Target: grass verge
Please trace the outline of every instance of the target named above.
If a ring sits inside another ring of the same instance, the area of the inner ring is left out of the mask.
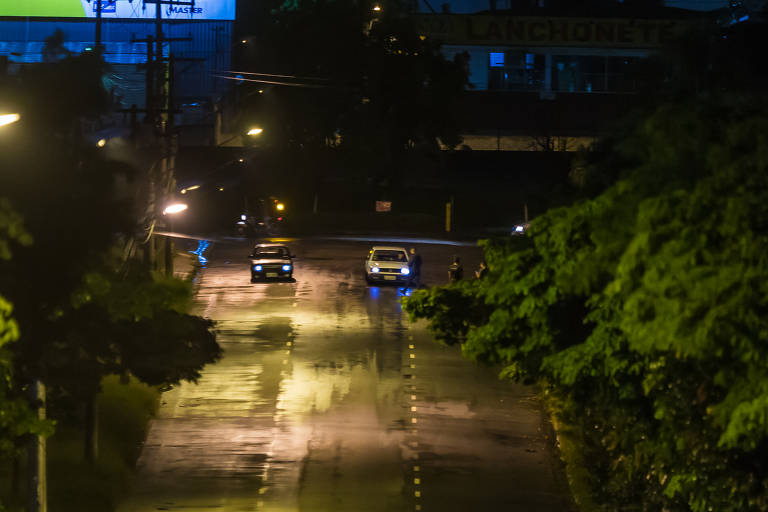
[[[84,462],[83,431],[81,426],[63,420],[57,424],[55,432],[48,440],[47,464],[48,468],[48,511],[53,512],[107,512],[114,509],[129,487],[150,419],[157,409],[160,395],[158,390],[132,379],[126,384],[121,383],[118,376],[109,376],[102,381],[102,392],[97,399],[99,432],[98,440],[99,450],[95,465]],[[0,487],[0,503],[5,504],[8,512],[23,512],[23,488],[14,499],[11,492],[12,466],[10,462],[0,467],[0,477],[8,483]],[[24,474],[23,464],[19,469]]]
[[[113,510],[128,489],[136,462],[145,438],[150,418],[156,412],[159,401],[159,390],[132,379],[126,384],[122,384],[117,376],[111,376],[104,379],[101,393],[98,399],[99,451],[95,465],[90,465],[83,461],[83,430],[61,425],[49,441],[49,508],[51,512],[100,511]]]
[[[540,386],[544,406],[552,424],[555,434],[557,446],[561,459],[565,465],[566,476],[573,499],[580,512],[597,512],[601,510],[592,498],[591,482],[592,478],[586,466],[578,429],[560,421],[560,417],[562,417],[563,405],[552,393],[548,392],[546,384]]]

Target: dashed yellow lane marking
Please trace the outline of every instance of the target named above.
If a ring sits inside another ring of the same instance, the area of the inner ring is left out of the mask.
[[[415,357],[415,354],[412,353],[408,356],[412,359],[416,358]]]
[[[411,400],[415,400],[417,399],[416,395],[411,395]]]
[[[414,492],[415,497],[421,497],[421,491],[418,491],[418,490]]]
[[[413,349],[416,347],[412,344],[409,344],[409,349]]]
[[[413,412],[417,411],[417,407],[415,406],[411,406],[411,411]]]
[[[414,484],[416,485],[420,485],[421,481],[421,479],[417,477],[415,478],[414,479]]]
[[[413,424],[417,423],[417,418],[411,418],[411,423],[415,423]]]
[[[418,472],[420,471],[420,467],[418,466],[414,466],[413,470],[415,471],[413,472]]]

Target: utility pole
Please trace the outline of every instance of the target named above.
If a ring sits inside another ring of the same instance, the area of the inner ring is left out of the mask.
[[[46,438],[39,434],[31,434],[28,447],[28,465],[29,477],[27,499],[27,512],[47,512],[47,501]],[[30,385],[29,392],[32,405],[39,420],[44,420],[46,416],[45,395],[45,388],[41,380],[36,380]]]
[[[190,41],[192,37],[182,38],[166,38],[163,33],[163,24],[162,9],[163,5],[187,6],[194,7],[194,0],[143,0],[145,4],[155,4],[155,34],[132,42],[145,42],[147,46],[146,87],[146,122],[152,126],[158,139],[159,156],[148,170],[148,199],[144,222],[151,229],[146,241],[145,259],[150,265],[154,261],[156,237],[151,235],[166,203],[175,190],[175,157],[177,150],[177,144],[174,123],[175,106],[173,102],[173,86],[174,58],[169,48],[167,62],[163,50],[163,44],[175,41]],[[165,269],[168,274],[173,274],[173,237],[165,236],[163,256]]]
[[[95,36],[94,47],[95,45],[95,50],[101,54],[102,36],[102,0],[94,0],[96,3],[96,17]]]

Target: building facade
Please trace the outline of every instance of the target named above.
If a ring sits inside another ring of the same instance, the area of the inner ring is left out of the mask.
[[[431,5],[429,0],[419,0],[415,22],[420,34],[440,43],[446,58],[466,63],[470,85],[463,119],[465,148],[489,150],[575,150],[611,128],[611,122],[625,113],[640,85],[635,78],[637,65],[679,34],[691,22],[704,16],[716,18],[733,15],[736,21],[744,17],[745,2],[710,2],[705,6],[692,1],[642,2],[603,1],[559,2],[552,0],[452,0],[439,6]],[[713,9],[722,14],[703,13]]]
[[[139,109],[144,108],[146,93],[146,64],[148,57],[147,37],[155,37],[157,28],[155,6],[140,0],[101,0],[101,20],[97,19],[96,0],[59,0],[55,2],[33,2],[3,3],[0,7],[0,57],[4,62],[5,73],[14,73],[22,65],[43,62],[50,57],[51,36],[59,32],[60,42],[57,51],[59,55],[76,54],[95,50],[98,24],[100,24],[101,45],[105,61],[110,65],[109,72],[104,78],[105,86],[111,94],[116,107],[127,109],[134,105]],[[162,36],[168,40],[163,46],[163,57],[173,56],[176,63],[173,79],[175,100],[181,111],[179,123],[184,124],[206,116],[206,111],[212,111],[212,105],[227,91],[229,83],[214,76],[230,67],[233,27],[235,16],[235,0],[197,0],[191,5],[164,5],[160,17]]]

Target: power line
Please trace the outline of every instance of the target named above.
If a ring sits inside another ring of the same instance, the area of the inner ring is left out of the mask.
[[[292,75],[271,74],[267,73],[248,72],[240,71],[224,71],[225,73],[229,73],[247,75],[251,75],[271,77],[282,78],[289,78],[299,80],[307,80],[328,81],[328,78],[312,77],[303,77]]]
[[[293,82],[288,82],[274,81],[255,79],[240,77],[233,77],[221,75],[214,74],[213,76],[219,78],[230,80],[242,81],[251,82],[274,85],[297,87],[312,88],[339,88],[334,86],[329,85],[311,84],[305,84]]]

